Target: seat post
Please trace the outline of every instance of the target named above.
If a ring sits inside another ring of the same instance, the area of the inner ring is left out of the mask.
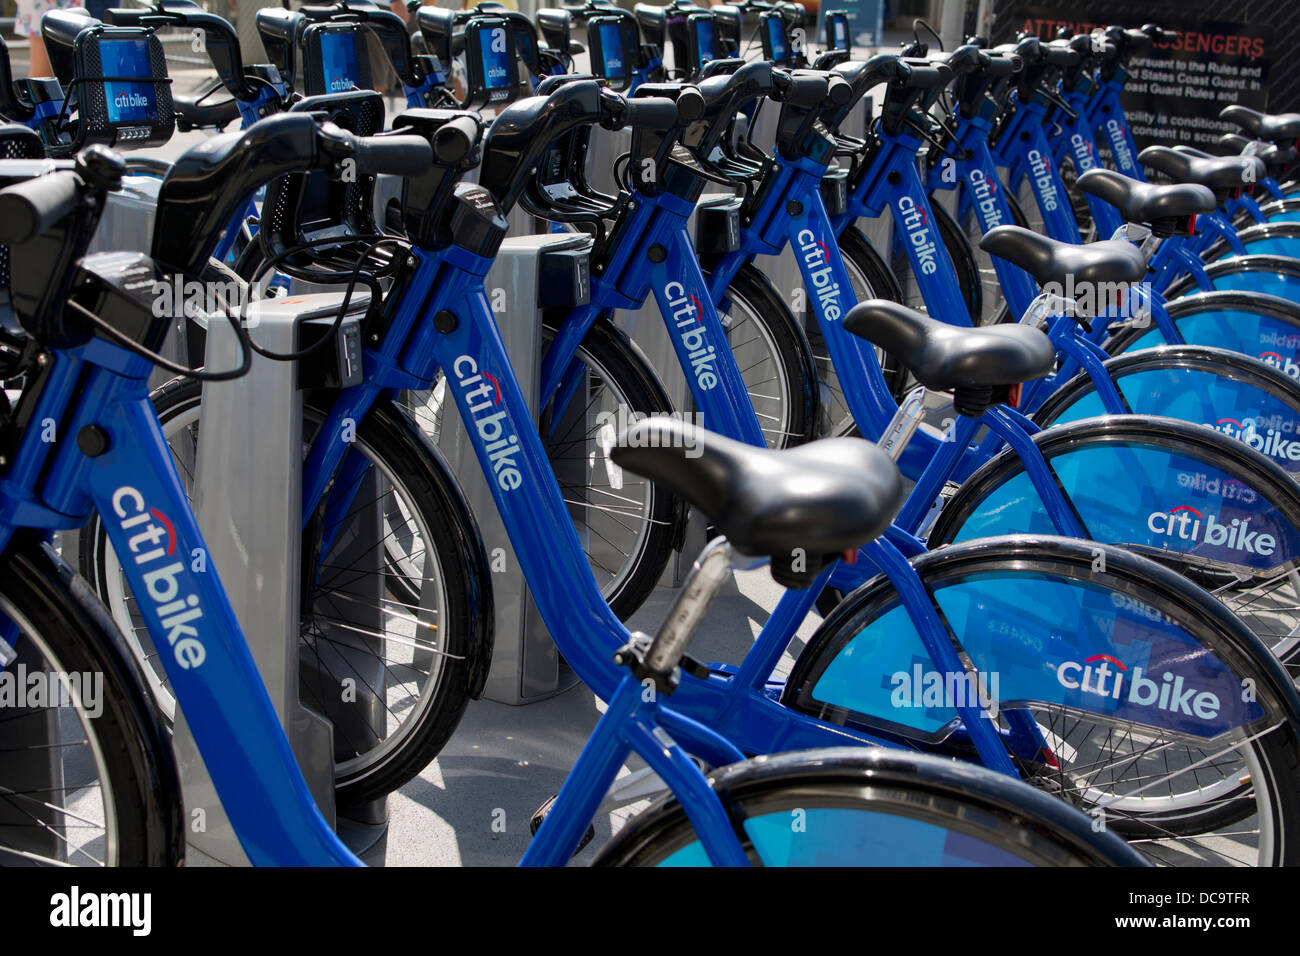
[[[697,558],[648,650],[645,659],[646,668],[653,672],[668,674],[678,665],[711,602],[731,573],[733,550],[726,537],[719,537],[708,543]]]

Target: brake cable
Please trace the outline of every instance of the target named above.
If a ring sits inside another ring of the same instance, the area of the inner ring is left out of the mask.
[[[229,381],[242,377],[251,369],[253,352],[274,361],[291,361],[300,360],[333,341],[347,314],[353,293],[365,263],[376,249],[385,244],[392,244],[409,251],[410,241],[392,236],[380,236],[362,251],[352,269],[343,299],[328,334],[305,348],[292,353],[277,353],[253,343],[244,324],[247,320],[247,301],[240,309],[237,317],[224,310],[220,313],[230,324],[239,343],[241,356],[239,365],[235,369],[217,372],[188,368],[144,347],[93,312],[74,300],[67,300],[66,305],[86,318],[110,340],[154,365],[179,377],[205,382]],[[337,236],[300,244],[277,255],[262,265],[248,284],[250,291],[263,274],[272,269],[285,257],[315,246],[340,243]]]
[[[351,299],[361,275],[363,267],[375,250],[384,245],[391,244],[406,252],[412,248],[409,240],[393,236],[380,236],[362,250],[353,267],[338,311],[330,328],[329,333],[303,349],[286,353],[277,353],[258,345],[249,338],[248,343],[252,351],[266,358],[277,361],[294,361],[303,359],[332,342],[348,312]],[[339,243],[338,237],[331,237],[328,241],[315,240],[284,251],[263,263],[255,272],[248,285],[253,288],[260,279],[288,256],[314,246]],[[239,318],[241,323],[246,320],[247,303],[241,308]],[[232,320],[232,325],[246,337],[247,331]],[[360,241],[359,237],[351,237],[353,241]]]

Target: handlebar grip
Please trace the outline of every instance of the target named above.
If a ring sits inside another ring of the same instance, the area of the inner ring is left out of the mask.
[[[418,176],[428,172],[433,163],[433,149],[426,138],[416,135],[385,135],[370,137],[356,137],[354,155],[359,173],[372,175],[383,174],[402,176]]]
[[[103,21],[110,25],[128,27],[140,26],[142,17],[151,12],[142,9],[110,8],[104,11]]]
[[[73,171],[59,171],[10,186],[0,191],[0,242],[10,244],[26,242],[51,228],[75,209],[81,200],[83,183]]]
[[[1157,25],[1153,24],[1145,24],[1140,30],[1154,41],[1166,42],[1171,43],[1176,41],[1179,35],[1177,31],[1166,30]]]
[[[691,86],[683,89],[676,99],[678,114],[680,120],[688,123],[693,122],[703,117],[706,109],[705,99],[698,88]]]
[[[438,162],[446,164],[457,164],[463,162],[472,152],[478,140],[481,127],[473,117],[463,116],[448,121],[434,132],[432,142],[432,154]]]
[[[952,79],[953,71],[945,64],[927,64],[919,62],[901,64],[907,67],[907,71],[901,74],[898,81],[907,88],[920,89],[934,89],[945,85]]]
[[[1044,48],[1046,61],[1050,65],[1060,67],[1069,67],[1077,64],[1080,55],[1075,51],[1067,46],[1048,45]]]
[[[627,99],[623,117],[624,128],[646,128],[658,130],[668,130],[678,125],[680,118],[679,103],[671,99],[662,97],[638,97]],[[700,97],[700,113],[702,114],[703,101]],[[696,90],[696,97],[700,96]]]
[[[989,54],[989,58],[984,68],[985,72],[990,76],[1000,78],[1008,77],[1017,73],[1023,67],[1023,60],[1018,55],[1012,54],[1007,55]]]
[[[842,107],[848,105],[853,98],[853,89],[851,84],[840,76],[830,75],[827,81],[827,87],[826,104],[832,107]]]

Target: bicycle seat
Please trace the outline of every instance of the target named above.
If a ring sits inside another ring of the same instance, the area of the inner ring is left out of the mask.
[[[173,104],[178,130],[183,131],[202,128],[212,128],[221,129],[239,119],[240,114],[237,102],[229,96],[223,99],[211,99],[210,91],[191,94],[178,94],[173,96]]]
[[[1265,140],[1280,140],[1300,138],[1300,113],[1267,114],[1241,105],[1230,105],[1220,111],[1220,118],[1235,124],[1257,138]]]
[[[1152,146],[1142,150],[1138,157],[1140,162],[1180,183],[1194,183],[1206,186],[1219,194],[1235,190],[1247,183],[1253,183],[1262,179],[1266,171],[1263,161],[1253,156],[1199,157],[1164,146]]]
[[[845,329],[898,357],[925,387],[938,391],[1001,388],[1037,379],[1053,372],[1056,351],[1045,334],[1031,325],[1004,324],[975,328],[951,325],[889,300],[872,299],[852,307],[843,321]]]
[[[806,586],[826,562],[881,536],[901,508],[904,498],[903,483],[894,462],[876,446],[858,438],[829,438],[780,451],[751,446],[667,417],[649,417],[625,430],[610,455],[618,466],[662,485],[700,509],[740,552],[773,558],[771,569],[774,579],[786,586]],[[806,567],[791,570],[794,554],[806,555]]]
[[[982,249],[1024,269],[1042,286],[1054,283],[1066,288],[1092,283],[1140,282],[1147,274],[1146,262],[1136,246],[1124,240],[1105,240],[1082,245],[1058,241],[1017,226],[1005,225],[996,227],[984,235],[979,244]]]
[[[1220,135],[1218,144],[1220,155],[1240,155],[1244,153],[1256,156],[1262,160],[1272,175],[1276,176],[1284,172],[1295,162],[1300,154],[1295,145],[1284,145],[1249,139],[1239,134],[1231,133]]]
[[[1077,184],[1083,192],[1096,196],[1119,209],[1126,221],[1136,223],[1145,223],[1161,220],[1186,219],[1194,215],[1213,212],[1217,206],[1213,191],[1198,184],[1158,185],[1140,182],[1115,171],[1106,169],[1092,169],[1078,178]]]

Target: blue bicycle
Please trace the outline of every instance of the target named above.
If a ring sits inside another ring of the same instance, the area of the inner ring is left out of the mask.
[[[206,765],[247,854],[257,864],[356,864],[313,805],[213,568],[198,572],[175,556],[204,546],[148,399],[146,380],[171,319],[154,315],[144,280],[164,274],[153,259],[134,253],[75,257],[123,165],[109,154],[90,155],[74,166],[3,191],[3,233],[20,262],[55,247],[68,251],[45,276],[57,293],[30,299],[31,286],[14,286],[24,330],[18,362],[36,370],[16,410],[4,409],[8,448],[3,479],[3,667],[101,675],[109,693],[94,698],[70,687],[70,713],[56,723],[61,756],[55,787],[22,749],[7,749],[0,792],[0,854],[13,863],[166,864],[179,862],[183,840],[178,785],[168,742],[122,639],[49,545],[49,531],[101,513],[132,579]],[[664,702],[701,680],[681,673],[700,670],[684,653],[692,631],[733,557],[722,538],[706,554],[665,628],[653,639],[628,634],[616,654],[600,654],[611,704],[524,859],[525,864],[565,863],[606,787],[629,750],[639,752],[671,786],[678,802],[657,806],[626,829],[600,862],[675,865],[793,865],[897,862],[901,852],[918,864],[1006,865],[1136,864],[1137,854],[1064,803],[990,771],[906,753],[841,747],[746,760],[734,745]],[[802,456],[759,451],[699,433],[697,463],[665,447],[642,459],[717,495],[744,483],[764,489],[745,501],[719,502],[714,519],[745,541],[780,550],[794,540],[816,551],[858,546],[883,530],[902,490],[883,454],[860,441],[810,447]],[[283,172],[331,169],[348,159],[369,173],[419,174],[443,147],[478,127],[467,113],[447,117],[435,145],[419,135],[364,139],[290,113],[182,156],[159,201],[168,232],[180,211],[218,223],[261,182]],[[502,358],[477,272],[469,270],[468,312],[493,358]],[[7,734],[51,733],[50,707],[35,701],[5,719]],[[203,260],[217,241],[189,230],[159,241],[157,251]],[[30,408],[61,420],[75,440],[43,443],[25,424]],[[587,568],[565,517],[560,519],[565,564]],[[520,470],[495,470],[499,490],[532,492]],[[1269,687],[1256,718],[1295,710]],[[516,412],[523,399],[502,365],[506,408]],[[542,484],[540,500],[553,515],[564,510],[553,485]],[[708,779],[687,754],[706,753],[721,770]],[[472,209],[485,190],[459,189],[457,208]],[[451,364],[465,372],[474,357],[464,352]],[[536,435],[522,431],[522,443],[538,452]]]

